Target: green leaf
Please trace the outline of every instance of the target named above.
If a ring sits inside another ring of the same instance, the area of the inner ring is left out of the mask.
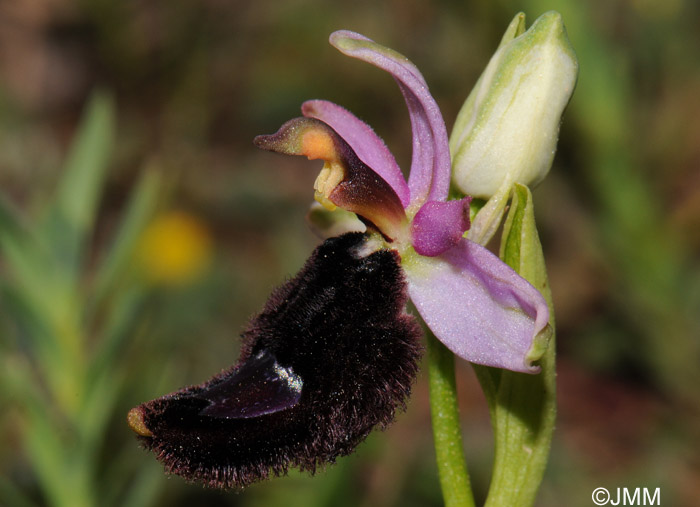
[[[35,309],[42,306],[46,302],[50,271],[47,265],[49,260],[45,254],[45,250],[29,226],[24,222],[19,213],[0,195],[0,251],[9,270],[9,278],[14,281],[25,299],[33,301],[31,306]]]
[[[89,101],[66,160],[54,199],[49,206],[43,223],[42,232],[54,255],[62,266],[65,274],[75,276],[83,259],[85,246],[93,229],[99,198],[103,185],[112,150],[115,126],[114,115],[114,107],[111,99],[106,93],[96,92]]]
[[[549,345],[540,362],[542,370],[537,376],[483,367],[476,367],[477,374],[486,394],[490,409],[495,441],[495,455],[492,480],[485,506],[500,506],[509,505],[526,506],[533,505],[546,467],[556,415],[555,380],[555,352],[553,330]],[[554,329],[553,311],[543,254],[536,227],[531,193],[526,186],[515,184],[513,200],[505,225],[501,243],[501,258],[537,288],[547,300],[550,311],[550,328]]]
[[[65,434],[62,430],[60,417],[56,417],[54,412],[46,409],[50,406],[50,399],[46,397],[39,387],[33,374],[30,362],[20,355],[5,358],[1,365],[3,381],[13,402],[21,407],[22,422],[20,426],[24,449],[43,491],[52,501],[52,505],[68,506],[72,500],[77,500],[79,494],[72,486],[72,465],[67,459],[71,454],[64,440]],[[71,505],[80,505],[77,501]],[[55,470],[62,470],[58,475]]]
[[[92,306],[96,308],[102,304],[104,299],[114,292],[117,285],[122,281],[125,272],[133,258],[137,243],[143,231],[152,218],[157,208],[161,189],[161,179],[159,173],[154,170],[145,170],[141,177],[130,201],[117,233],[98,271],[94,288]]]
[[[107,374],[114,368],[122,348],[133,330],[133,326],[139,315],[146,289],[127,274],[141,235],[157,209],[161,187],[161,179],[158,172],[151,170],[143,172],[140,180],[131,198],[116,235],[98,269],[86,312],[88,322],[94,322],[100,330],[101,339],[94,344],[93,356],[88,373],[88,382],[96,385],[100,376]]]
[[[4,278],[2,293],[5,304],[13,305],[13,311],[7,313],[16,322],[23,320],[33,328],[27,336],[39,353],[47,357],[55,357],[57,353],[57,345],[50,335],[53,324],[59,320],[59,316],[66,299],[57,280],[56,272],[45,247],[31,228],[4,198],[0,195],[0,253],[7,269]]]

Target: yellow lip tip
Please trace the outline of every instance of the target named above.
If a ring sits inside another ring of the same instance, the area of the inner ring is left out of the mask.
[[[143,416],[143,410],[138,407],[130,409],[127,415],[127,421],[131,429],[140,436],[149,437],[153,436],[152,432],[149,430],[145,424]]]

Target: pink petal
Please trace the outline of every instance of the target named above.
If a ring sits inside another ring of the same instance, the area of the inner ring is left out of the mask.
[[[548,324],[549,314],[545,300],[534,287],[484,247],[462,238],[456,246],[437,257],[419,257],[407,259],[403,263],[407,274],[409,295],[424,320],[436,336],[455,354],[470,362],[534,374],[539,371],[539,367],[533,366],[528,355],[535,344],[535,338],[541,339],[546,333],[538,336]]]
[[[317,200],[326,202],[361,216],[370,222],[389,239],[405,241],[409,234],[409,222],[402,203],[392,187],[372,169],[359,159],[347,142],[327,124],[315,118],[299,117],[285,122],[276,133],[269,135],[259,135],[254,138],[254,144],[262,149],[288,155],[304,155],[310,160],[321,159],[327,163],[317,179],[315,187]]]
[[[415,249],[420,255],[434,257],[455,246],[461,239],[465,231],[469,229],[469,206],[471,198],[467,197],[461,200],[443,201],[430,201],[423,205],[415,216],[411,225],[412,243]]]
[[[322,100],[310,100],[301,105],[304,116],[319,119],[333,128],[350,146],[359,158],[368,166],[376,172],[391,186],[399,197],[405,208],[410,202],[409,188],[395,159],[384,143],[368,125],[347,110],[331,102]]]
[[[396,80],[408,106],[413,132],[413,157],[408,184],[412,202],[420,205],[429,200],[444,201],[448,194],[450,178],[450,156],[446,128],[440,110],[429,92],[426,82],[416,67],[404,56],[361,35],[350,31],[337,31],[330,35],[330,43],[345,54],[372,64],[390,73]]]

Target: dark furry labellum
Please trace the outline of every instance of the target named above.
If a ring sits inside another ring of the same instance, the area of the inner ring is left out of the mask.
[[[420,328],[414,318],[405,313],[406,288],[397,252],[383,249],[362,257],[358,252],[367,239],[363,234],[352,233],[326,241],[314,251],[298,275],[273,292],[261,313],[254,318],[243,335],[242,352],[238,364],[201,385],[187,388],[132,408],[128,417],[130,426],[170,472],[211,487],[240,488],[269,477],[285,474],[290,467],[314,472],[319,465],[334,462],[337,457],[351,453],[373,428],[387,426],[393,419],[397,409],[403,409],[418,368]]]

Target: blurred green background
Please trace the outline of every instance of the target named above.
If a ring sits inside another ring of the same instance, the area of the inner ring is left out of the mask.
[[[389,75],[343,56],[326,43],[329,33],[340,28],[358,31],[409,56],[423,72],[449,127],[516,11],[525,11],[529,24],[545,10],[560,10],[580,62],[580,80],[563,122],[559,149],[552,172],[534,195],[557,310],[559,421],[538,506],[589,505],[596,487],[661,488],[662,505],[696,505],[700,492],[700,91],[700,4],[692,0],[491,1],[365,1],[331,3],[318,0],[215,0],[172,2],[85,0],[36,0],[0,3],[0,479],[0,505],[103,506],[267,505],[344,506],[429,506],[441,504],[432,447],[425,377],[418,378],[409,408],[388,431],[372,435],[358,452],[312,478],[299,474],[257,485],[240,494],[209,491],[163,474],[161,466],[140,447],[124,421],[128,408],[187,384],[199,383],[237,359],[239,331],[273,288],[298,269],[317,242],[304,221],[318,164],[259,152],[251,144],[254,135],[273,132],[286,120],[298,115],[301,101],[319,97],[342,104],[373,125],[405,168],[410,162],[410,129],[403,99]],[[466,451],[478,500],[487,492],[492,452],[487,407],[468,363],[457,364]]]

